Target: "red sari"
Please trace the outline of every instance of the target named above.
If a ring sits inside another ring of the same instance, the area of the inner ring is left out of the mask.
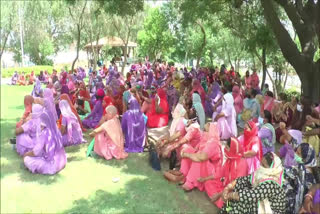
[[[105,115],[106,111],[105,109],[110,105],[114,105],[114,99],[112,97],[105,95],[107,96],[104,96],[103,100],[105,105],[103,105],[103,106],[104,112],[103,110],[103,115]]]
[[[248,175],[248,166],[246,161],[243,157],[243,147],[241,146],[239,141],[235,138],[231,138],[230,148],[229,151],[226,148],[224,149],[225,155],[227,159],[223,167],[223,169],[224,185],[225,186],[230,183],[237,178],[240,177]]]
[[[168,125],[169,117],[169,105],[167,100],[166,93],[162,88],[161,88],[157,90],[157,94],[159,97],[160,102],[159,106],[162,110],[162,113],[157,113],[156,110],[156,106],[155,99],[152,100],[151,108],[150,109],[146,114],[147,118],[148,116],[147,127],[150,128],[158,128],[163,127]]]

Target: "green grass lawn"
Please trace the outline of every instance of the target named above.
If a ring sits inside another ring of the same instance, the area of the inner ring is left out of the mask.
[[[31,93],[33,86],[9,86],[3,85],[1,89],[1,213],[217,213],[216,207],[209,202],[204,193],[197,191],[186,193],[182,191],[180,187],[169,183],[163,178],[162,173],[152,170],[148,163],[148,154],[130,154],[127,160],[111,160],[88,158],[85,155],[87,144],[66,148],[68,160],[66,167],[58,174],[51,176],[32,174],[24,168],[22,158],[13,150],[9,140],[13,135],[16,123],[24,111],[23,96]],[[121,179],[116,184],[111,180],[116,177]],[[163,168],[167,169],[167,164],[163,164]]]

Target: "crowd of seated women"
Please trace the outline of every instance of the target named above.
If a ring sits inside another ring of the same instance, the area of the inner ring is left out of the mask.
[[[320,132],[319,107],[312,103],[309,97],[287,97],[281,93],[277,99],[271,91],[259,88],[259,78],[255,70],[250,74],[248,70],[244,78],[232,68],[228,71],[224,65],[219,69],[178,69],[163,62],[151,64],[147,62],[133,65],[125,78],[118,72],[116,67],[103,68],[103,76],[98,72],[90,72],[88,85],[80,78],[75,77],[73,73],[63,71],[58,75],[56,71],[44,90],[41,81],[37,79],[32,93],[24,98],[25,112],[16,126],[16,138],[12,139],[18,154],[23,157],[25,167],[33,173],[54,174],[65,168],[67,160],[64,147],[85,143],[84,133],[88,133],[90,138],[89,155],[97,155],[107,160],[128,158],[129,153],[143,152],[152,148],[156,155],[156,160],[166,166],[166,158],[171,164],[163,170],[163,175],[168,181],[179,184],[184,191],[191,191],[197,189],[204,192],[212,202],[223,213],[319,213],[320,196],[319,179],[319,136]]]

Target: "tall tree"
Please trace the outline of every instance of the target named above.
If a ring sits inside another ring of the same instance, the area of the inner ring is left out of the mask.
[[[87,0],[84,1],[80,0],[67,0],[69,14],[71,18],[73,25],[77,26],[76,27],[74,34],[77,42],[76,48],[77,46],[76,55],[76,56],[72,64],[71,70],[73,71],[74,69],[75,64],[78,59],[79,55],[81,38],[81,33],[84,27],[85,22],[84,19],[84,15],[87,4]]]
[[[161,12],[159,8],[153,8],[150,12],[144,23],[144,29],[138,32],[139,51],[145,55],[145,56],[149,56],[151,60],[155,60],[162,56],[167,56],[172,48],[173,43],[174,39],[169,29],[168,22],[167,24],[165,15]]]
[[[281,0],[261,0],[261,3],[264,10],[264,14],[267,21],[271,27],[274,33],[278,43],[285,58],[295,69],[302,83],[302,91],[304,95],[309,96],[315,101],[319,100],[320,94],[320,59],[315,60],[316,53],[319,49],[320,43],[320,1],[314,0],[302,1],[304,0],[295,0],[291,1]],[[300,45],[296,44],[291,35],[289,30],[284,26],[277,10],[278,6],[284,11],[291,22],[294,30],[299,40]]]
[[[2,57],[2,56],[7,45],[10,35],[11,34],[12,34],[14,28],[14,24],[16,23],[17,18],[16,14],[18,13],[17,10],[17,6],[15,1],[5,1],[1,3],[1,22],[0,35],[1,39],[0,46],[0,62]]]
[[[99,0],[101,5],[104,9],[106,13],[111,15],[112,23],[114,28],[117,35],[122,41],[124,46],[123,47],[124,62],[120,73],[124,73],[124,70],[127,63],[128,47],[129,40],[135,35],[137,34],[138,30],[142,27],[143,17],[143,13],[142,13],[144,6],[144,0],[126,1],[111,0],[107,1]]]

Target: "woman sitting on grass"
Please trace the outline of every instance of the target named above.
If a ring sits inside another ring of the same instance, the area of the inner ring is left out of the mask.
[[[122,159],[127,158],[128,154],[124,150],[124,138],[120,122],[117,116],[117,110],[115,106],[111,105],[106,108],[106,113],[105,117],[107,120],[100,126],[92,131],[90,134],[91,137],[95,137],[94,152],[108,160],[112,159],[113,157],[117,159]]]
[[[221,213],[286,213],[286,197],[284,189],[282,188],[283,174],[283,169],[280,158],[273,153],[269,152],[264,155],[261,161],[260,169],[250,175],[243,177],[237,179],[231,183],[224,189],[222,199],[227,202],[221,211]]]
[[[53,115],[49,112],[45,112],[40,115],[41,125],[37,131],[34,148],[30,151],[24,154],[24,163],[27,169],[33,173],[46,174],[55,174],[61,170],[65,167],[67,161],[66,154],[64,148],[62,144],[61,135],[57,127],[56,122],[52,119]]]
[[[32,108],[32,112],[28,117],[26,122],[21,125],[21,126],[16,128],[16,149],[18,154],[22,156],[27,152],[31,151],[35,145],[35,141],[37,132],[37,128],[38,130],[41,122],[40,117],[40,115],[43,113],[44,109],[41,105],[37,104],[33,104]]]
[[[135,98],[131,97],[129,100],[129,109],[125,112],[124,113],[122,118],[121,125],[125,139],[125,151],[128,152],[143,152],[144,147],[146,138],[146,123],[143,114],[140,110],[140,106],[138,102]]]
[[[62,142],[63,146],[69,146],[79,144],[86,141],[83,138],[83,134],[79,123],[77,118],[72,111],[70,106],[68,102],[65,100],[60,100],[59,105],[61,112],[62,117],[61,126],[60,130],[62,135]]]

